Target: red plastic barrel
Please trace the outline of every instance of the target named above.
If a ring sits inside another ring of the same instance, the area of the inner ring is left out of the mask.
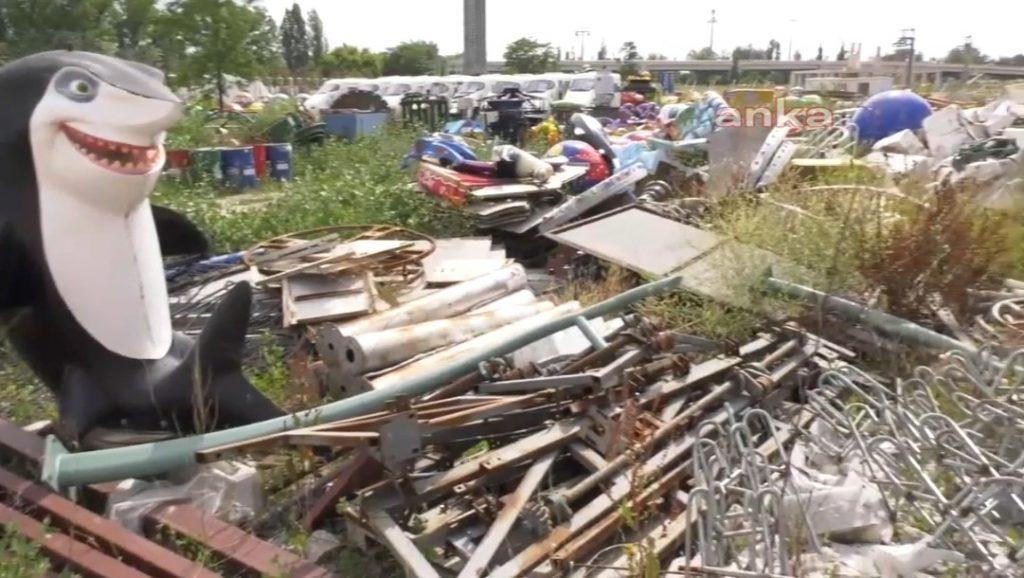
[[[267,172],[267,147],[263,144],[252,144],[254,161],[255,163],[256,176],[261,179],[265,177]]]
[[[186,149],[173,149],[166,151],[166,167],[170,169],[178,169],[185,170],[191,165],[191,151]]]

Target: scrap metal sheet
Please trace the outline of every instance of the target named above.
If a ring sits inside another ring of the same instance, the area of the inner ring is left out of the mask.
[[[423,260],[423,264],[426,283],[434,285],[439,284],[451,284],[469,280],[498,270],[508,262],[504,249],[493,249],[490,237],[468,237],[466,238],[438,239],[433,253]]]
[[[714,234],[658,215],[639,206],[631,206],[551,231],[545,235],[558,242],[640,273],[658,277],[665,276],[706,253],[722,242],[721,238]]]

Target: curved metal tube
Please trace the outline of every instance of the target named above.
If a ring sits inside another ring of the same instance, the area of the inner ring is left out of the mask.
[[[676,276],[645,284],[587,308],[524,330],[504,343],[483,350],[458,362],[436,367],[394,387],[365,393],[308,410],[244,426],[172,440],[88,452],[70,453],[52,436],[48,437],[41,479],[55,488],[119,480],[126,478],[160,474],[196,463],[195,453],[205,449],[241,442],[306,426],[354,417],[378,410],[397,397],[419,395],[433,390],[454,379],[476,370],[479,363],[494,357],[507,354],[558,331],[574,326],[576,317],[596,318],[619,311],[640,300],[678,288],[681,279]]]

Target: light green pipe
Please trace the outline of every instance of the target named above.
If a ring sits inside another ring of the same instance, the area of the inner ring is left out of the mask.
[[[767,289],[775,293],[808,301],[822,306],[825,311],[836,313],[854,322],[865,324],[897,338],[942,351],[958,350],[970,354],[977,354],[977,349],[960,341],[936,332],[907,320],[865,306],[848,300],[826,294],[820,291],[782,280],[770,277],[764,280]]]
[[[585,309],[545,323],[516,335],[504,343],[479,352],[458,362],[444,365],[418,375],[401,385],[365,393],[305,411],[244,426],[178,439],[89,452],[69,453],[52,435],[48,439],[41,480],[55,488],[60,488],[159,474],[195,464],[195,452],[224,445],[238,443],[302,427],[350,418],[377,411],[398,396],[412,397],[429,392],[476,369],[480,362],[509,353],[556,332],[574,326],[576,317],[596,318],[617,312],[640,300],[678,288],[680,277],[670,277],[641,286]]]

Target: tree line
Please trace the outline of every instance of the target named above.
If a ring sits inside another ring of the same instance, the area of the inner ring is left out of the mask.
[[[344,44],[331,49],[327,41],[322,20],[314,9],[305,14],[296,2],[276,19],[254,0],[0,0],[0,63],[37,52],[58,49],[73,49],[104,53],[151,64],[165,71],[174,85],[191,85],[222,82],[225,75],[244,77],[316,76],[335,77],[444,73],[444,62],[435,43],[424,41],[404,42],[381,53]]]

